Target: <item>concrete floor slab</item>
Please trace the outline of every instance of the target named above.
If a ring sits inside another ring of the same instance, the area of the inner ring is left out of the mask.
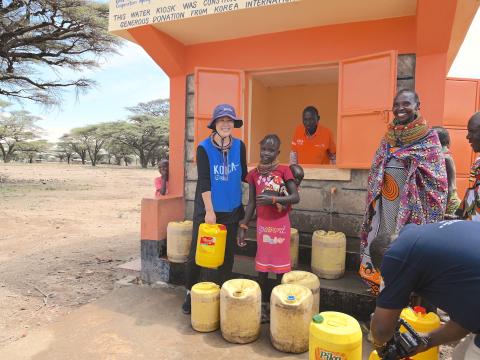
[[[260,338],[255,342],[245,345],[230,344],[224,341],[219,331],[206,334],[196,332],[191,328],[189,317],[182,314],[180,308],[184,293],[183,289],[170,287],[154,288],[143,286],[131,286],[117,289],[95,302],[79,308],[59,321],[44,328],[28,333],[26,337],[0,350],[0,358],[4,360],[62,360],[91,359],[114,360],[132,359],[199,360],[222,359],[235,360],[258,359],[308,359],[308,353],[297,355],[278,352],[270,345],[268,325],[263,325]],[[369,348],[364,346],[364,359],[368,358]]]

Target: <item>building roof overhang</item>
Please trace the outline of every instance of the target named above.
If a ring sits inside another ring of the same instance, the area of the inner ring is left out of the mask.
[[[188,45],[218,41],[320,26],[384,19],[416,15],[417,0],[334,0],[217,0],[198,0],[194,1],[178,0],[163,1],[159,0],[142,1],[136,0],[110,0],[110,15],[109,30],[114,33],[129,40],[134,41],[126,30],[148,24],[163,32],[184,45]],[[196,3],[196,8],[184,10],[184,5],[190,3]],[[120,7],[118,6],[127,3],[134,5]]]

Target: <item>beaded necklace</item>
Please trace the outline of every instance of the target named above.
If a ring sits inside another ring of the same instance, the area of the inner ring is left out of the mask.
[[[279,164],[279,162],[280,161],[276,160],[271,163],[267,164],[265,164],[259,163],[257,166],[257,171],[261,174],[259,175],[266,176],[270,174],[270,173],[276,169]]]
[[[394,147],[402,147],[409,144],[415,142],[425,136],[428,132],[428,126],[425,119],[420,115],[411,122],[405,125],[397,124],[393,122],[388,125],[388,129],[386,133],[385,138],[390,145]]]

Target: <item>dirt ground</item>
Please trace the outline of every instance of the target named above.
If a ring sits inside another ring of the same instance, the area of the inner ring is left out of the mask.
[[[116,267],[139,256],[140,200],[153,195],[153,179],[158,175],[154,169],[142,169],[130,167],[76,165],[56,164],[0,164],[0,348],[28,335],[33,329],[47,325],[82,305],[91,302],[112,290],[116,281],[125,275]],[[451,346],[442,346],[441,360],[451,359]]]
[[[61,316],[84,304],[92,301],[113,289],[115,281],[123,276],[116,266],[139,256],[140,200],[153,194],[153,178],[158,175],[154,169],[145,169],[108,166],[50,164],[0,164],[0,347],[27,335],[31,330],[57,320]]]

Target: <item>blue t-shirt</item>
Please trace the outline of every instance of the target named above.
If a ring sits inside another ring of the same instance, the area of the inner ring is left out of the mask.
[[[241,151],[241,144],[240,140],[233,138],[229,151],[224,154],[215,147],[214,147],[210,138],[209,137],[198,145],[205,149],[209,160],[210,168],[211,193],[212,203],[215,212],[231,212],[241,206],[242,190],[241,186],[242,180]]]
[[[408,305],[410,295],[413,291],[433,305],[447,312],[452,320],[471,332],[480,333],[480,222],[454,220],[424,225],[418,225],[410,224],[405,226],[385,254],[381,266],[381,272],[385,286],[381,291],[377,299],[377,305],[382,308],[393,309],[400,309]]]

